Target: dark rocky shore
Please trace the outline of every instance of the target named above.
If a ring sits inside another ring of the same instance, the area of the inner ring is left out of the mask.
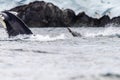
[[[18,12],[18,15],[28,26],[33,27],[59,27],[76,26],[90,26],[94,27],[96,26],[98,27],[113,23],[114,24],[120,25],[120,16],[118,17],[116,17],[112,19],[109,18],[111,17],[104,15],[106,16],[101,17],[100,19],[89,17],[89,16],[84,13],[86,12],[79,13],[77,16],[73,10],[69,9],[62,10],[58,7],[51,3],[47,3],[43,1],[36,1],[34,2],[27,4],[29,5],[24,5],[16,7],[10,10],[10,11],[14,11]]]

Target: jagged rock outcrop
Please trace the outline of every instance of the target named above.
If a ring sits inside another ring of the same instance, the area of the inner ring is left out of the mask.
[[[18,16],[24,21],[25,21],[26,24],[32,27],[49,27],[47,26],[51,27],[55,27],[54,26],[58,27],[60,26],[64,27],[62,26],[67,26],[64,21],[64,17],[61,9],[60,9],[56,6],[51,3],[47,3],[43,1],[37,1],[30,3],[31,4],[21,6],[11,9],[11,11],[15,11],[18,12]]]
[[[27,4],[29,5],[24,5],[16,7],[12,9],[11,10],[11,11],[15,11],[18,12],[18,15],[28,26],[33,27],[60,27],[77,26],[87,26],[98,27],[102,26],[102,27],[108,24],[114,23],[115,24],[120,25],[120,16],[116,17],[112,19],[110,19],[110,17],[105,15],[99,19],[95,18],[93,18],[89,16],[86,14],[84,13],[86,12],[80,12],[77,16],[74,11],[70,9],[67,9],[63,10],[54,5],[55,4],[45,2],[43,1],[36,1],[34,2]]]
[[[99,19],[99,26],[105,26],[105,25],[110,23],[110,17],[105,15],[106,16],[104,16]]]
[[[65,23],[66,24],[70,26],[74,25],[74,24],[76,21],[76,15],[74,11],[70,9],[67,9],[63,10],[64,21]]]
[[[98,22],[98,20],[94,18],[90,17],[89,16],[84,13],[86,12],[81,12],[83,13],[79,13],[76,17],[75,27],[76,26],[96,26]]]
[[[96,27],[103,27],[107,25],[108,24],[114,24],[115,26],[119,26],[120,24],[120,16],[116,17],[112,19],[110,19],[110,17],[106,15],[105,15],[100,18],[99,19],[90,17],[83,12],[81,13],[79,13],[76,17],[76,22],[74,24],[77,26],[83,26]]]
[[[116,26],[120,26],[120,16],[116,17],[115,17],[111,19],[110,23],[112,23]]]

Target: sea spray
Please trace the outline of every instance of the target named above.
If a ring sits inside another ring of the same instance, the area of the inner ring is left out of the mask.
[[[120,35],[120,28],[118,27],[105,27],[104,30],[96,32],[84,32],[84,37],[119,37]]]
[[[45,36],[41,35],[31,35],[29,39],[26,40],[35,41],[53,41],[58,40],[65,39],[65,35],[63,34],[62,34],[54,37],[52,37],[48,35]]]

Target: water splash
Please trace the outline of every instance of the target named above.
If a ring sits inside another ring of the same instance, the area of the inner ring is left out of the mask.
[[[5,40],[10,41],[20,41],[18,40],[27,41],[52,41],[65,39],[65,35],[63,34],[53,37],[49,36],[50,35],[43,36],[45,35],[18,35],[18,36],[5,39],[3,40],[7,41]]]
[[[27,40],[34,41],[53,41],[58,40],[65,39],[65,35],[63,34],[53,37],[48,36],[50,35],[42,36],[44,35],[31,35],[29,39]]]
[[[84,35],[82,36],[87,37],[120,37],[120,28],[118,27],[106,27],[104,30],[96,32],[88,32],[84,33]]]

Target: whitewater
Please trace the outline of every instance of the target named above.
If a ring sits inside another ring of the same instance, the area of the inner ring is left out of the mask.
[[[103,16],[104,15],[109,15],[111,19],[112,18],[115,17],[120,16],[120,11],[119,13],[120,7],[120,0],[44,0],[42,1],[51,2],[56,5],[62,9],[64,9],[68,8],[74,10],[76,13],[77,15],[79,12],[83,12],[83,11],[88,15],[95,18],[99,18]],[[4,0],[0,0],[0,11],[7,10],[20,5],[27,4],[31,2],[35,1],[37,0],[6,0],[8,1]],[[39,0],[37,1],[41,1],[43,0]]]
[[[47,28],[30,28],[34,34],[30,35],[19,35],[15,37],[8,38],[8,35],[4,29],[0,27],[0,35],[1,33],[0,40],[0,79],[3,80],[120,80],[120,31],[120,27],[115,27],[112,24],[105,27],[74,27],[70,28],[71,30],[81,34],[83,36],[79,37],[73,37],[66,28],[57,28],[53,27]],[[67,0],[69,1],[61,0],[45,0],[43,1],[50,2],[51,2],[63,9],[69,8],[74,10],[77,14],[84,11],[85,12],[90,16],[98,18],[104,15],[108,15],[112,18],[120,15],[119,10],[120,9],[119,4],[120,0]],[[7,10],[20,5],[27,4],[36,0],[0,0],[0,11]]]
[[[102,27],[98,28],[94,27],[94,28],[90,27],[84,28],[86,27],[76,28],[70,28],[74,31],[78,32],[82,34],[82,37],[73,37],[66,28],[30,28],[34,34],[32,35],[18,35],[17,37],[9,38],[6,32],[3,28],[0,28],[0,34],[3,36],[0,36],[0,76],[1,80],[107,80],[119,80],[120,78],[120,69],[119,71],[120,63],[120,28],[118,27],[114,27],[110,26],[112,27]]]

